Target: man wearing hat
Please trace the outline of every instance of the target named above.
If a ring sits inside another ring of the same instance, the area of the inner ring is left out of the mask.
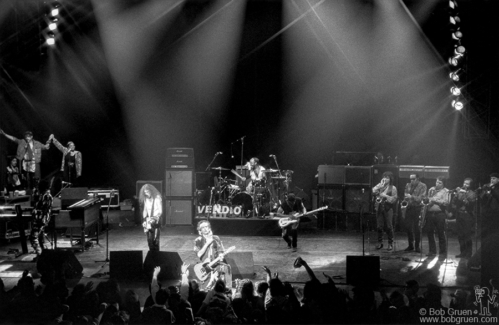
[[[306,209],[303,204],[301,198],[296,197],[294,193],[288,193],[286,200],[282,203],[277,212],[277,217],[282,218],[288,218],[293,222],[282,228],[282,237],[286,242],[288,246],[288,249],[292,249],[293,253],[297,251],[297,229],[299,225],[299,214],[303,214],[306,213]]]
[[[40,180],[41,176],[40,166],[42,154],[42,150],[46,150],[49,149],[49,143],[43,144],[33,139],[33,135],[31,131],[26,131],[24,134],[24,139],[18,139],[15,137],[7,134],[0,128],[0,133],[10,140],[18,144],[16,156],[18,160],[22,162],[22,169],[26,175],[27,183],[27,189],[30,190],[34,188],[36,183]]]

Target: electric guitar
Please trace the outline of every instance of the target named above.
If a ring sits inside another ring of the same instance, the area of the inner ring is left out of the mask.
[[[207,279],[213,270],[213,266],[217,263],[221,261],[225,256],[227,254],[234,250],[236,247],[234,246],[229,247],[224,253],[220,254],[217,258],[210,262],[208,260],[196,264],[193,269],[197,279],[203,282]]]
[[[291,214],[290,215],[297,219],[292,219],[288,217],[282,218],[280,218],[278,222],[280,227],[283,228],[291,224],[296,223],[300,220],[297,218],[300,218],[304,216],[309,215],[322,210],[328,209],[328,206],[324,206],[324,207],[319,208],[308,212],[303,214],[299,214],[298,212]]]

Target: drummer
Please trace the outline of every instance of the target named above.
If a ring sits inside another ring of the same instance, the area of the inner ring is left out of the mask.
[[[251,180],[248,184],[245,190],[249,193],[253,193],[254,189],[254,187],[259,186],[263,186],[262,182],[263,183],[264,183],[266,178],[265,173],[265,168],[259,164],[259,159],[255,157],[254,157],[250,159],[250,160],[245,166],[249,169],[250,173]]]

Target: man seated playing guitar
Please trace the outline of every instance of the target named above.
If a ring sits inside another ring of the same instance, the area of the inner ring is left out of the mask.
[[[297,221],[288,224],[288,225],[282,228],[282,237],[286,242],[288,244],[288,248],[293,250],[293,252],[297,252],[297,229],[299,225],[299,214],[304,214],[307,212],[305,208],[301,199],[296,197],[294,193],[288,193],[286,201],[282,203],[277,212],[277,217],[282,218],[288,218],[292,221]]]
[[[230,266],[222,261],[225,254],[225,250],[221,239],[217,236],[213,235],[210,222],[207,220],[203,220],[197,223],[197,229],[200,236],[195,239],[194,246],[194,250],[202,263],[211,262],[217,259],[222,260],[210,266],[210,269],[205,271],[210,272],[210,280],[204,290],[210,290],[214,285],[220,276],[225,283],[227,288],[232,288],[232,275]]]

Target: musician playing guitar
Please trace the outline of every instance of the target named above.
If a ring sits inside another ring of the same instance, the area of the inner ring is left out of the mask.
[[[151,251],[159,251],[160,247],[160,223],[162,212],[162,200],[160,192],[151,184],[146,184],[142,186],[139,195],[139,201],[142,214],[144,232],[146,233],[149,249]]]
[[[197,223],[197,229],[200,236],[195,239],[194,246],[194,250],[202,263],[206,263],[209,264],[216,259],[222,260],[212,265],[211,266],[210,278],[205,290],[210,290],[215,284],[219,277],[223,280],[228,288],[232,288],[232,274],[230,265],[224,262],[223,258],[225,251],[223,244],[220,238],[213,234],[209,220],[203,220]]]
[[[296,197],[294,193],[288,193],[286,200],[282,203],[277,212],[277,217],[282,218],[287,218],[293,221],[297,220],[282,228],[282,237],[288,245],[288,249],[292,249],[293,253],[297,251],[297,240],[298,236],[297,229],[299,225],[299,214],[304,214],[307,212],[305,208],[301,199]]]

